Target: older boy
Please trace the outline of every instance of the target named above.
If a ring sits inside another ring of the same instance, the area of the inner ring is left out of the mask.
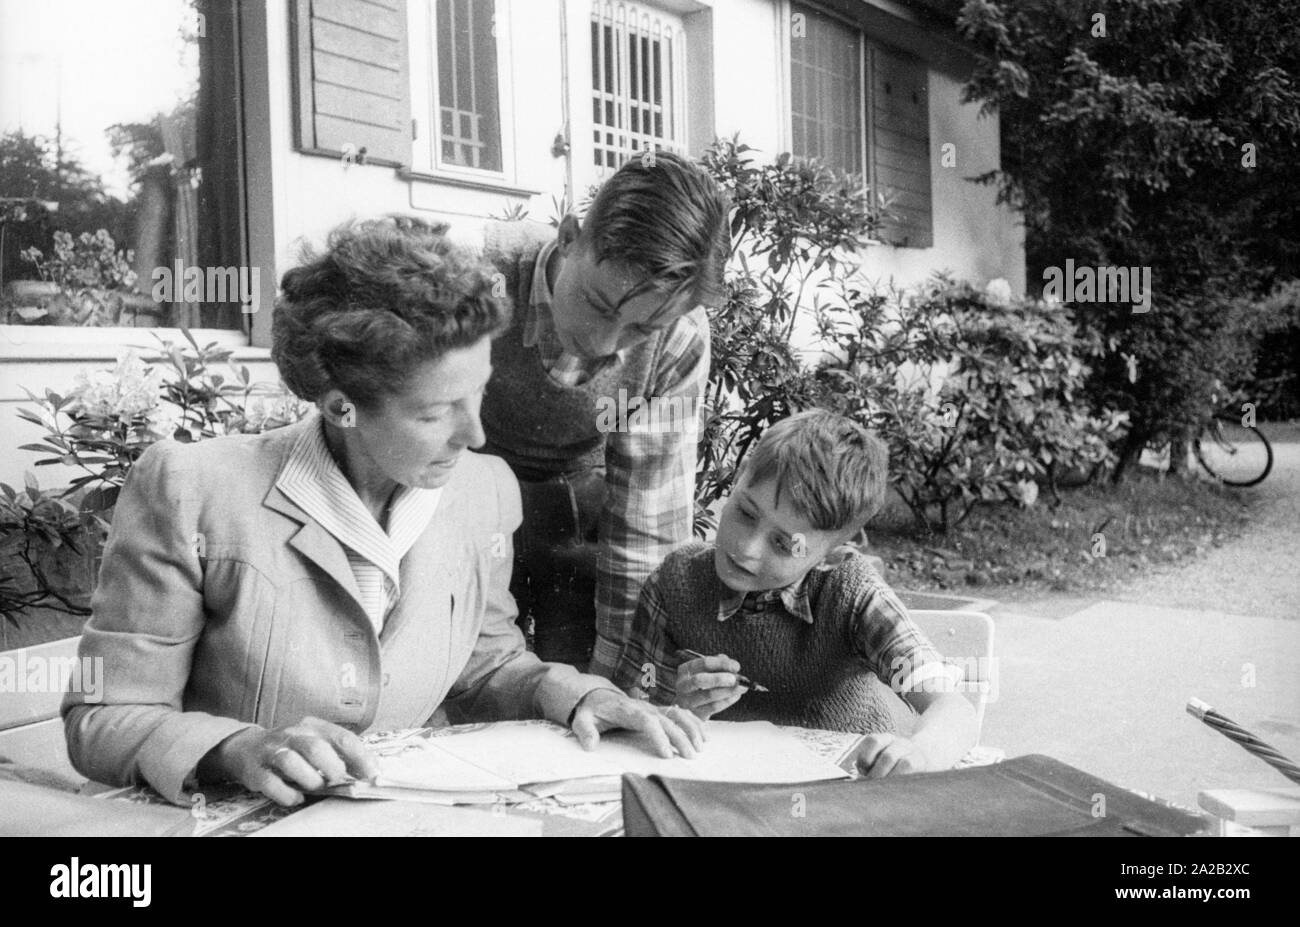
[[[700,717],[730,720],[767,719],[778,723],[870,734],[858,759],[870,776],[951,768],[974,743],[977,735],[974,709],[954,688],[962,671],[944,662],[879,575],[858,553],[838,550],[883,504],[888,456],[881,443],[849,418],[814,410],[793,416],[771,427],[753,449],[721,514],[715,545],[691,543],[673,552],[645,584],[630,635],[613,680],[632,694],[691,709]],[[887,685],[920,714],[910,736],[898,735]],[[703,655],[683,659],[683,649]]]
[[[506,459],[522,486],[524,520],[515,542],[516,558],[512,588],[523,620],[532,619],[535,650],[543,659],[573,663],[608,677],[630,626],[642,582],[669,551],[690,538],[694,511],[695,414],[709,372],[709,330],[704,308],[720,299],[723,267],[728,253],[727,204],[719,187],[697,164],[663,151],[631,159],[604,183],[581,224],[575,215],[565,216],[558,230],[529,230],[529,223],[495,223],[487,229],[486,255],[502,274],[515,307],[514,322],[492,347],[494,373],[481,407],[488,452]],[[686,411],[666,428],[634,429],[611,424],[603,408],[665,403]]]

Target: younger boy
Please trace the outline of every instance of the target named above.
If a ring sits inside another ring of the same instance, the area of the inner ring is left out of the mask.
[[[793,415],[770,428],[751,452],[722,511],[714,545],[692,542],[673,551],[644,585],[628,643],[623,647],[613,682],[635,695],[691,709],[700,717],[734,721],[764,719],[780,724],[868,733],[858,763],[871,776],[951,768],[977,740],[974,707],[954,689],[962,670],[944,662],[882,578],[856,550],[837,550],[883,505],[888,455],[881,442],[847,418],[822,410]],[[889,687],[920,714],[909,737],[898,735]],[[749,688],[737,675],[742,672],[767,692]],[[684,649],[704,655],[687,658]]]

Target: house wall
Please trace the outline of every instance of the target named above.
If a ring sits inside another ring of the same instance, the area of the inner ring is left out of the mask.
[[[297,239],[321,240],[330,227],[347,218],[408,210],[450,222],[457,237],[474,242],[484,217],[501,213],[509,203],[527,202],[531,217],[544,222],[553,211],[550,197],[564,194],[565,164],[551,155],[551,143],[565,120],[561,74],[560,4],[569,4],[569,22],[582,22],[590,5],[584,0],[509,0],[513,61],[515,148],[519,187],[538,191],[532,197],[487,190],[472,190],[399,177],[393,168],[357,165],[293,151],[291,82],[288,67],[270,69],[276,259],[278,268],[291,264]],[[967,178],[999,166],[998,117],[978,118],[976,105],[960,103],[961,76],[930,68],[930,117],[934,246],[929,248],[874,247],[867,251],[864,270],[870,278],[907,284],[919,282],[941,268],[981,285],[994,277],[1006,277],[1015,292],[1024,292],[1023,237],[1014,214],[996,205],[994,188],[972,184]],[[687,91],[692,97],[712,90],[715,134],[725,136],[737,133],[766,160],[788,147],[782,28],[783,5],[773,0],[715,0],[698,5],[712,10],[712,62],[691,61]],[[273,0],[268,19],[273,60],[288,60],[290,51],[286,0]],[[955,144],[956,167],[938,167],[941,144]],[[692,125],[691,150],[697,154],[710,139]],[[586,154],[580,139],[573,140],[579,156]]]
[[[516,203],[526,203],[533,220],[546,222],[564,191],[569,167],[550,150],[566,114],[560,22],[584,43],[588,0],[503,0],[512,46],[510,58],[516,175],[510,189],[472,189],[403,177],[391,167],[353,164],[294,151],[289,0],[268,0],[257,34],[265,37],[265,68],[247,68],[247,91],[258,96],[254,119],[268,127],[266,139],[250,140],[248,173],[255,181],[250,210],[266,226],[253,237],[268,244],[259,259],[265,288],[294,263],[303,242],[320,245],[329,229],[345,219],[408,211],[451,223],[453,236],[468,243],[478,242],[483,220]],[[1024,292],[1023,237],[1015,216],[995,203],[994,191],[965,179],[999,165],[997,116],[979,119],[976,106],[959,104],[962,76],[935,64],[929,69],[934,246],[920,250],[880,246],[866,250],[863,273],[870,279],[911,285],[942,268],[980,285],[995,277],[1006,277],[1016,293]],[[787,149],[784,19],[789,9],[779,0],[662,0],[662,4],[687,19],[690,152],[697,155],[714,135],[738,134],[765,159]],[[144,332],[128,332],[110,341],[101,329],[92,341],[74,330],[47,336],[0,325],[0,416],[6,440],[0,443],[0,481],[20,485],[35,456],[16,447],[39,439],[40,430],[13,415],[27,400],[22,389],[67,391],[85,367],[110,366],[124,343],[153,344]],[[253,347],[239,347],[238,360],[249,365],[255,380],[276,378],[269,356],[271,312],[266,300],[253,319]],[[38,471],[44,485],[58,485],[74,471],[51,466]],[[938,167],[940,147],[947,141],[956,145],[956,167]],[[570,62],[571,72],[585,73],[581,56]],[[588,156],[581,139],[574,139],[577,156]],[[581,102],[580,86],[569,97]]]

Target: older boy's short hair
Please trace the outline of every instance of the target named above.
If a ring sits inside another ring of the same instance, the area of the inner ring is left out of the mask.
[[[625,295],[624,301],[650,288],[662,292],[671,299],[688,293],[691,305],[716,305],[724,298],[723,271],[730,248],[727,197],[715,180],[698,164],[671,151],[646,151],[631,158],[601,185],[582,222],[580,236],[591,247],[596,261],[614,260],[624,262],[646,273],[648,278]]]
[[[861,528],[884,504],[888,476],[888,451],[886,445],[864,428],[845,416],[822,410],[813,410],[792,415],[767,429],[744,463],[745,474],[751,483],[775,479],[775,502],[780,506],[783,493],[788,493],[792,507],[819,530],[836,531]]]

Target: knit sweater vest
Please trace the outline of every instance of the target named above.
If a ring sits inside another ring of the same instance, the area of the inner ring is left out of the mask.
[[[529,223],[489,222],[486,228],[484,257],[503,274],[514,309],[511,327],[492,342],[493,374],[482,403],[481,417],[487,440],[483,452],[503,457],[521,480],[538,480],[604,465],[605,436],[598,428],[599,401],[605,396],[616,403],[621,389],[628,395],[649,398],[654,386],[654,374],[667,330],[659,332],[626,351],[624,363],[607,368],[577,388],[556,383],[544,367],[537,348],[523,345],[524,324],[529,305],[535,263],[540,249],[555,234],[553,229]]]
[[[901,726],[910,728],[910,710],[874,675],[854,652],[851,636],[854,601],[860,601],[864,586],[883,583],[864,557],[852,555],[830,570],[812,569],[804,579],[814,620],[812,625],[792,615],[779,603],[759,614],[746,614],[744,608],[725,621],[718,621],[719,603],[725,590],[715,571],[713,546],[692,542],[672,552],[658,570],[656,588],[668,619],[668,635],[676,646],[710,655],[725,654],[740,663],[743,673],[772,691],[765,693],[749,690],[732,707],[712,717],[725,721],[767,720],[777,724],[859,733],[895,732]]]

